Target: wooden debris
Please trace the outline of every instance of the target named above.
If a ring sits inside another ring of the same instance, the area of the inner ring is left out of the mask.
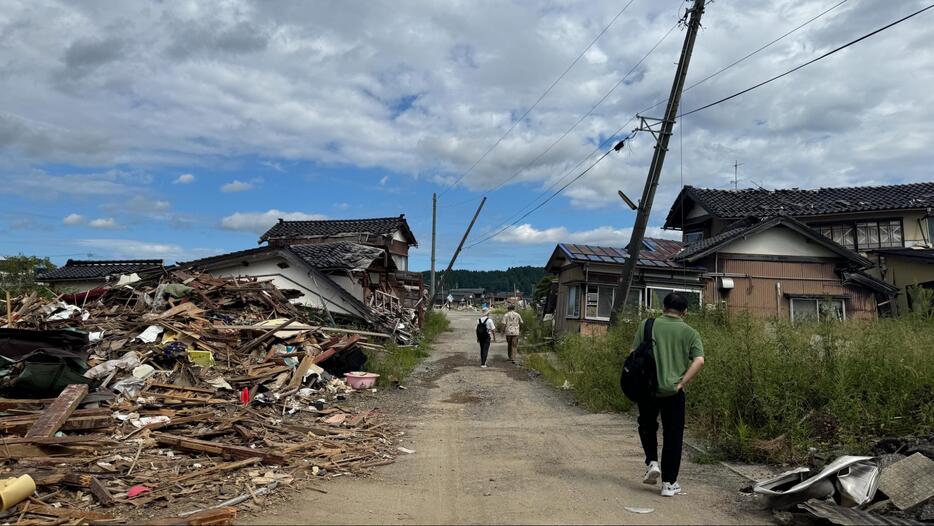
[[[88,386],[84,384],[73,384],[66,387],[53,403],[47,408],[27,432],[25,437],[51,437],[58,431],[75,410],[88,393]]]
[[[284,456],[262,450],[224,444],[157,432],[152,434],[153,438],[159,443],[183,450],[207,453],[243,459],[250,459],[254,457],[259,457],[265,462],[272,464],[285,465],[286,461]]]

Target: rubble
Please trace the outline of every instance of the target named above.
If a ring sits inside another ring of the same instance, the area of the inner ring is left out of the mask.
[[[0,329],[0,397],[0,496],[7,508],[6,488],[21,488],[28,478],[37,487],[0,514],[0,521],[11,524],[81,523],[157,519],[159,523],[231,523],[237,504],[256,506],[265,494],[312,480],[359,472],[394,461],[396,431],[374,411],[355,411],[343,405],[353,391],[340,377],[361,368],[366,358],[362,348],[381,348],[372,338],[412,337],[414,330],[381,332],[322,327],[268,282],[228,278],[175,270],[81,296],[76,303],[42,299],[34,294],[13,300],[9,327]]]

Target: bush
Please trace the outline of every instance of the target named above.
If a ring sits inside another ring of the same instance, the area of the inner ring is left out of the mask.
[[[416,345],[410,346],[398,346],[394,344],[387,345],[385,351],[366,351],[368,359],[364,369],[369,372],[380,374],[377,385],[381,387],[391,386],[395,382],[403,382],[422,359],[430,355],[430,345],[436,337],[449,328],[450,323],[445,314],[437,310],[431,310],[426,315],[421,337]]]
[[[687,320],[703,336],[707,364],[688,388],[688,422],[693,432],[706,438],[711,446],[728,458],[751,461],[800,462],[807,457],[809,446],[823,449],[840,447],[853,454],[867,453],[876,439],[887,436],[927,435],[934,432],[934,320],[914,315],[898,319],[799,324],[781,320],[763,321],[744,314],[730,318],[725,311],[713,310],[690,315]],[[606,336],[593,337],[570,335],[555,343],[555,359],[549,362],[568,379],[580,404],[593,411],[628,410],[632,404],[622,395],[618,383],[620,370],[637,325],[633,318],[610,330]],[[528,362],[539,371],[543,361]]]

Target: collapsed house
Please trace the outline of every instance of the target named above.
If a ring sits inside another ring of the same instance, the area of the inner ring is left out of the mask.
[[[46,284],[53,290],[57,292],[80,292],[115,283],[122,276],[128,276],[161,268],[164,260],[158,259],[107,260],[77,260],[69,259],[65,265],[56,269],[36,273],[36,281]]]

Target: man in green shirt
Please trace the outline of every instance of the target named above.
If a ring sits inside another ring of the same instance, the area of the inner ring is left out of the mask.
[[[682,452],[682,444],[685,420],[685,396],[683,388],[704,365],[704,353],[701,339],[697,331],[683,321],[688,305],[684,297],[676,293],[669,293],[663,300],[663,315],[655,319],[652,330],[653,352],[656,362],[658,386],[655,397],[647,398],[639,403],[639,435],[645,453],[647,469],[643,478],[643,483],[655,485],[660,475],[663,482],[660,495],[668,497],[676,495],[681,489],[677,482]],[[663,431],[663,443],[661,464],[659,468],[657,436],[659,414],[661,416]],[[643,338],[645,320],[636,333],[633,348],[638,348]]]

